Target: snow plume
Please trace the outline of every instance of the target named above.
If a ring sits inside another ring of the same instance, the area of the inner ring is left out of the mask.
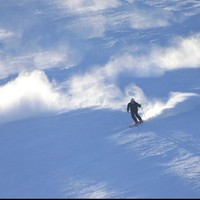
[[[187,105],[186,108],[179,110],[175,107],[192,97],[196,97],[198,98],[200,97],[198,94],[194,93],[171,92],[170,91],[169,97],[165,99],[167,100],[162,100],[159,98],[155,98],[153,99],[146,96],[141,88],[134,84],[130,84],[125,90],[125,98],[129,97],[129,100],[133,97],[140,103],[142,104],[142,109],[144,110],[138,110],[143,114],[141,115],[145,115],[144,118],[147,119],[154,118],[160,116],[165,116],[178,114],[180,112],[184,112],[188,109],[191,109],[191,106]],[[193,101],[193,105],[195,106],[196,105],[195,101]],[[175,108],[175,112],[172,111],[173,108]],[[124,98],[124,102],[125,104],[125,100]]]
[[[172,46],[165,49],[161,49],[161,48],[153,50],[150,56],[152,61],[159,66],[160,66],[161,70],[167,71],[168,70],[172,70],[184,68],[199,68],[200,66],[200,54],[199,56],[200,48],[200,34],[196,34],[187,38],[175,38],[175,41],[172,42]]]
[[[44,72],[37,70],[30,72],[23,72],[15,79],[0,87],[0,116],[1,122],[11,121],[48,113],[67,112],[72,110],[88,108],[109,109],[120,110],[126,113],[126,105],[133,96],[138,102],[142,103],[142,108],[145,110],[145,119],[153,118],[159,116],[178,105],[179,103],[184,101],[193,96],[199,96],[194,93],[184,93],[172,92],[167,100],[163,101],[158,98],[156,99],[151,99],[146,96],[141,88],[134,84],[128,85],[123,92],[113,80],[106,79],[103,72],[99,69],[87,73],[84,75],[79,75],[71,77],[70,79],[60,85],[55,82],[50,82]]]
[[[97,72],[97,75],[94,71],[93,73],[89,73],[82,76],[75,76],[70,79],[66,84],[68,85],[68,98],[69,98],[68,102],[71,102],[72,107],[75,108],[95,107],[106,108],[111,108],[116,109],[116,103],[122,96],[122,94],[120,90],[111,82],[105,80],[103,76],[101,76],[101,74]]]
[[[0,116],[1,122],[16,120],[25,118],[50,112],[61,112],[65,111],[65,112],[76,109],[95,107],[101,108],[120,109],[123,95],[119,88],[110,82],[106,83],[102,76],[96,77],[92,74],[88,74],[81,76],[75,76],[70,79],[66,82],[61,85],[58,85],[54,82],[50,82],[44,72],[39,70],[37,70],[30,72],[21,72],[16,79],[11,81],[4,85],[0,86]]]
[[[199,97],[199,95],[195,93],[187,93],[175,92],[171,92],[169,97],[167,101],[162,101],[158,99],[148,101],[145,106],[145,114],[147,119],[152,118],[159,116],[165,112],[170,110],[170,109],[174,108],[180,103],[190,98],[191,97]],[[175,113],[169,113],[172,115]],[[176,113],[178,113],[177,110],[176,108]],[[181,110],[184,111],[185,111],[185,109]]]
[[[59,93],[55,91],[55,90],[48,80],[45,74],[41,71],[35,71],[31,72],[26,72],[20,73],[18,77],[14,80],[0,87],[0,117],[1,121],[8,121],[13,120],[20,119],[36,115],[46,112],[56,111],[62,108],[62,99]]]
[[[142,103],[142,107],[145,112],[145,118],[148,119],[157,117],[161,115],[166,116],[166,111],[170,111],[182,102],[183,102],[192,97],[199,97],[199,95],[195,93],[191,93],[173,92],[170,93],[169,97],[164,100],[158,98],[152,99],[146,96],[143,91],[140,87],[133,83],[127,86],[124,91],[120,90],[114,82],[107,80],[101,70],[97,71],[85,74],[84,76],[76,76],[67,82],[67,101],[69,106],[70,104],[73,109],[82,108],[93,107],[113,109],[117,110],[126,111],[126,106],[129,101],[133,97],[140,103]],[[175,113],[170,112],[171,115],[175,115]],[[185,112],[184,108],[183,110],[179,112]],[[187,106],[189,110],[191,106]],[[176,115],[178,113],[176,108]]]
[[[164,47],[155,46],[148,50],[151,53],[146,53],[140,54],[143,49],[137,48],[130,48],[119,54],[112,56],[108,63],[102,68],[106,76],[117,78],[121,73],[127,72],[131,75],[137,77],[147,77],[160,76],[164,74],[165,72],[179,69],[190,68],[200,68],[200,34],[196,34],[186,38],[174,38],[169,46],[164,48]]]

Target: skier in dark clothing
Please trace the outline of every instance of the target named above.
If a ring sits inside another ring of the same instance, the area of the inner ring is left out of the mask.
[[[135,125],[139,123],[142,123],[143,121],[141,117],[138,113],[138,107],[141,107],[141,104],[137,103],[132,97],[131,102],[128,103],[127,107],[127,111],[128,113],[130,109],[132,119],[134,120],[135,124]]]

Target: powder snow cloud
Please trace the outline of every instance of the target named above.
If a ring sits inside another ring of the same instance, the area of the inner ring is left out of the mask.
[[[163,101],[158,98],[152,100],[145,94],[140,86],[133,83],[126,86],[124,90],[118,88],[118,80],[124,72],[132,77],[156,77],[164,75],[166,72],[181,69],[198,69],[200,66],[200,33],[192,34],[188,36],[177,36],[168,38],[168,44],[164,46],[159,44],[147,46],[143,44],[126,44],[120,49],[118,48],[104,63],[88,66],[83,66],[87,70],[77,75],[75,71],[66,81],[60,84],[50,82],[44,71],[51,68],[70,67],[79,64],[81,67],[81,60],[84,55],[89,53],[90,45],[96,45],[94,37],[99,38],[98,42],[104,42],[101,38],[110,39],[106,37],[108,32],[121,34],[121,30],[149,30],[159,27],[167,27],[171,25],[179,19],[174,17],[175,10],[164,9],[148,7],[148,13],[143,9],[136,6],[135,1],[125,1],[113,0],[105,1],[93,0],[89,2],[85,0],[63,1],[59,1],[55,0],[50,2],[41,2],[39,8],[34,1],[19,3],[15,2],[16,9],[28,7],[25,13],[18,13],[17,17],[18,21],[22,20],[19,27],[12,22],[12,29],[6,28],[6,24],[10,24],[10,17],[5,18],[4,23],[5,27],[0,29],[0,39],[3,44],[0,50],[0,80],[14,74],[19,74],[18,78],[0,86],[0,111],[1,119],[8,120],[27,117],[47,112],[68,111],[74,109],[93,107],[125,110],[127,101],[133,96],[145,103],[144,104],[148,118],[160,116],[165,110],[173,108],[178,104],[197,94],[193,93],[170,92],[167,100]],[[39,23],[41,29],[37,33]],[[115,36],[111,36],[111,40],[115,40]],[[48,6],[49,7],[43,10],[43,6]],[[37,9],[32,11],[32,6]],[[44,96],[52,97],[50,99]],[[77,35],[81,36],[81,39]]]
[[[187,68],[190,69],[200,68],[200,35],[199,33],[185,38],[181,37],[176,37],[171,41],[169,46],[166,47],[156,46],[151,47],[148,54],[144,54],[138,53],[138,49],[129,49],[124,51],[117,55],[111,57],[110,61],[103,67],[99,71],[107,77],[116,77],[124,71],[127,71],[134,76],[143,77],[160,76],[164,74],[165,72],[174,70]]]
[[[173,108],[180,103],[183,102],[193,96],[199,96],[194,93],[185,93],[175,92],[170,95],[167,101],[164,101],[158,98],[156,99],[152,99],[146,96],[141,88],[134,84],[132,84],[126,87],[125,91],[121,91],[114,83],[110,82],[105,83],[104,80],[97,79],[89,75],[73,77],[68,81],[61,84],[61,85],[55,82],[50,82],[43,71],[36,70],[31,72],[21,72],[17,78],[5,84],[0,86],[0,123],[4,122],[22,119],[48,113],[67,112],[73,110],[85,108],[104,108],[126,111],[126,105],[128,100],[133,96],[142,101],[146,114],[146,118],[150,118],[159,116],[165,111]]]
[[[0,96],[1,100],[0,105],[0,116],[2,122],[30,117],[40,114],[51,112],[62,109],[62,99],[59,93],[55,91],[55,88],[51,85],[46,76],[42,71],[34,71],[32,72],[26,72],[20,73],[18,77],[15,80],[11,81],[4,85],[0,86]]]

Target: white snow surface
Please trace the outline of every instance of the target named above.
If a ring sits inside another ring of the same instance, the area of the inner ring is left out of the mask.
[[[42,0],[9,0],[1,0],[0,7],[0,128],[0,198],[147,198],[200,198],[200,130],[199,126],[200,110],[200,32],[199,22],[200,4],[198,0],[189,0],[185,1],[175,0],[171,1],[131,0]],[[142,104],[139,113],[145,122],[137,127],[128,127],[133,123],[130,113],[126,112],[126,107],[132,97]]]

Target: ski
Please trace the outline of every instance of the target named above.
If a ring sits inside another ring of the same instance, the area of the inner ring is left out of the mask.
[[[128,126],[130,127],[136,127],[143,123],[144,121],[140,122],[136,124],[132,124]]]

